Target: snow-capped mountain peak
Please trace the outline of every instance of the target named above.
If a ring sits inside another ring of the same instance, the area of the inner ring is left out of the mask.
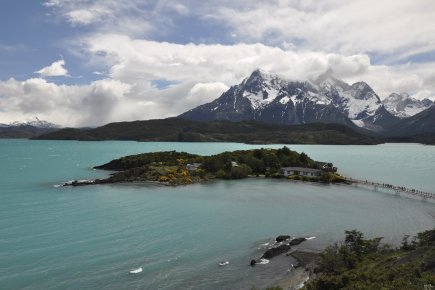
[[[432,106],[434,102],[426,98],[422,100],[417,99],[413,97],[411,97],[406,93],[393,93],[383,100],[385,107],[390,113],[400,118],[406,118],[417,114],[427,109]]]
[[[318,77],[314,82],[320,94],[326,96],[334,106],[350,119],[356,126],[369,128],[375,131],[379,129],[376,123],[379,123],[379,116],[387,114],[378,96],[368,84],[364,82],[357,82],[351,85],[348,84],[334,77],[330,71]]]
[[[241,84],[237,86],[235,93],[240,94],[241,93],[243,97],[249,100],[253,109],[258,109],[267,105],[274,101],[281,92],[282,89],[287,83],[276,75],[257,69],[247,78],[243,80]]]
[[[57,128],[61,127],[57,125],[43,120],[41,120],[37,117],[35,116],[34,118],[28,119],[24,121],[15,121],[8,124],[8,126],[13,127],[27,126],[31,126],[39,128]]]

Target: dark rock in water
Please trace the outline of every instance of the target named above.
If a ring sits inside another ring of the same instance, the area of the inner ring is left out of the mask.
[[[251,266],[255,266],[256,262],[256,260],[252,259],[250,263]]]
[[[290,237],[289,235],[281,235],[277,237],[276,238],[276,242],[280,242],[284,241],[291,238]]]
[[[265,252],[261,258],[270,259],[274,257],[284,253],[290,250],[291,248],[289,244],[284,244],[277,247],[270,249]]]
[[[63,184],[62,186],[79,186],[90,185],[95,184],[95,181],[89,180],[71,180],[73,181],[69,181]]]
[[[307,239],[302,237],[300,238],[296,238],[290,241],[290,246],[293,246],[298,245],[303,242],[307,240]]]

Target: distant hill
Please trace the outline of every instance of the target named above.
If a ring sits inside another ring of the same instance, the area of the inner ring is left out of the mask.
[[[177,118],[167,118],[169,119],[113,123],[93,129],[76,129],[68,128],[45,134],[34,138],[41,140],[122,140],[149,141],[201,142],[237,142],[263,144],[277,143],[286,144],[374,144],[383,143],[381,139],[361,134],[346,126],[338,124],[321,124],[317,123],[298,125],[288,125],[260,123],[253,121],[232,122],[228,121],[217,121],[203,122]]]
[[[0,138],[32,138],[40,135],[58,130],[58,128],[45,128],[37,127],[29,125],[22,125],[18,126],[0,126]]]
[[[435,144],[435,105],[433,105],[425,110],[411,117],[403,119],[397,124],[389,128],[387,135],[392,141],[405,142],[415,142],[427,144]]]
[[[435,134],[435,105],[432,106],[425,110],[411,117],[401,120],[397,125],[393,126],[390,130],[390,134],[394,135],[407,136],[421,134]]]

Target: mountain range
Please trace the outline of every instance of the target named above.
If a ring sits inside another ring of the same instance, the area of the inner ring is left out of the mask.
[[[30,126],[38,128],[54,129],[59,128],[61,127],[57,125],[40,119],[37,117],[33,117],[35,118],[28,119],[24,121],[15,121],[8,124],[1,124],[0,122],[0,126],[1,128],[12,127],[17,127]]]
[[[23,121],[18,121],[12,122],[8,124],[0,124],[0,138],[30,138],[60,129],[60,126],[48,122],[40,119],[37,117],[32,118],[34,119],[30,119]]]
[[[112,123],[97,128],[71,129],[60,129],[55,125],[36,118],[23,122],[14,122],[7,125],[0,123],[0,138],[29,138],[41,135],[39,139],[110,140],[167,141],[226,141],[256,143],[312,143],[335,144],[370,144],[386,142],[419,142],[427,144],[435,144],[435,103],[428,99],[419,100],[404,93],[393,93],[383,101],[365,81],[348,84],[336,78],[329,71],[314,80],[298,81],[285,80],[276,75],[259,70],[256,70],[239,84],[233,86],[215,100],[192,109],[174,118],[156,120]]]
[[[252,74],[237,85],[233,86],[212,102],[202,105],[183,113],[179,117],[197,121],[228,120],[232,121],[253,120],[269,123],[287,124],[292,125],[311,123],[336,123],[345,125],[355,129],[361,128],[384,135],[399,134],[411,135],[415,133],[410,131],[399,130],[399,124],[407,123],[404,118],[422,113],[432,106],[433,102],[427,99],[420,101],[403,94],[391,94],[384,103],[366,82],[357,82],[350,85],[336,78],[329,71],[312,81],[287,81],[275,75],[256,69]],[[427,124],[420,128],[418,119],[406,127],[418,129],[414,132],[419,133],[435,132],[433,128],[429,128]]]

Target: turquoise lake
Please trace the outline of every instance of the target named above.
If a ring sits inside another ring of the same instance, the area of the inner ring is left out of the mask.
[[[268,265],[249,266],[249,261],[262,255],[262,245],[280,234],[317,237],[302,244],[301,249],[318,250],[331,243],[342,239],[346,229],[359,229],[368,237],[383,236],[386,242],[398,244],[403,236],[435,227],[435,202],[411,198],[393,193],[346,185],[324,185],[260,178],[232,181],[218,181],[188,186],[168,187],[145,185],[107,185],[70,188],[59,188],[54,185],[73,179],[105,177],[109,172],[91,170],[92,166],[99,165],[122,156],[145,152],[174,150],[207,155],[232,150],[266,147],[279,148],[283,145],[251,145],[232,143],[171,143],[105,142],[0,140],[0,289],[248,289],[253,286],[260,288],[285,275],[290,261],[288,257],[274,258]],[[435,147],[416,144],[384,144],[373,146],[289,145],[290,149],[306,153],[315,160],[333,162],[345,176],[387,183],[435,192]],[[144,268],[142,273],[130,276],[129,271],[138,267]],[[224,268],[217,265],[221,260],[229,260],[230,264]]]

